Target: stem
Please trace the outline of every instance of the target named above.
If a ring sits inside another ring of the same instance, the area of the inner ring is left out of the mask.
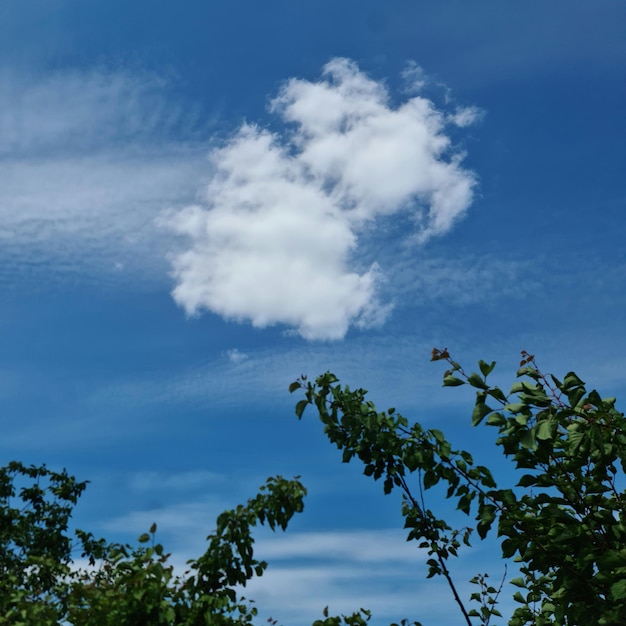
[[[438,553],[437,558],[442,568],[443,573],[447,581],[455,599],[468,625],[468,626],[472,626],[470,618],[459,596],[455,586],[448,570],[446,566],[444,561]]]
[[[438,562],[451,590],[455,600],[463,615],[468,626],[473,626],[469,616],[458,593],[449,571],[438,548],[435,553]],[[402,489],[414,508],[424,516],[424,508],[420,506],[413,496],[405,480],[404,476],[400,476],[400,480],[402,484]],[[420,484],[420,492],[421,490],[421,482]]]
[[[484,498],[492,503],[500,513],[505,510],[502,504],[487,492],[474,480],[470,478],[467,472],[462,470],[452,463],[452,459],[446,459],[442,458],[442,463],[448,466],[465,480],[466,484],[473,488],[477,493],[481,494]]]
[[[503,588],[505,581],[507,573],[507,565],[505,562],[504,566],[504,570],[502,578],[498,590],[493,598],[494,602],[493,606],[495,606]],[[490,621],[493,614],[490,614],[485,623],[484,626],[488,626]]]

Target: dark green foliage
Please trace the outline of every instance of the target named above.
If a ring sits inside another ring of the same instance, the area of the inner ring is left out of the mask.
[[[0,624],[57,624],[57,616],[65,611],[69,586],[66,580],[70,572],[72,545],[67,529],[73,508],[87,484],[77,482],[64,471],[60,473],[50,471],[45,467],[25,466],[18,462],[12,462],[0,469]]]
[[[510,626],[539,625],[626,624],[626,493],[621,490],[626,463],[625,416],[615,409],[615,399],[602,399],[596,391],[587,391],[582,380],[571,371],[561,381],[540,371],[533,356],[523,352],[517,380],[508,395],[486,381],[496,364],[479,361],[479,373],[467,374],[446,350],[434,350],[432,358],[449,363],[443,377],[444,387],[470,385],[476,389],[476,402],[470,419],[473,426],[483,424],[498,429],[496,444],[519,472],[518,483],[499,488],[488,468],[474,463],[471,453],[453,447],[441,431],[412,423],[392,409],[380,413],[362,390],[343,387],[332,373],[325,373],[312,383],[303,378],[291,385],[290,390],[303,389],[306,397],[295,406],[299,418],[308,404],[315,407],[330,441],[341,450],[344,463],[357,458],[364,464],[364,474],[382,480],[385,495],[399,488],[403,499],[402,511],[409,538],[428,550],[427,576],[444,575],[466,623],[487,624],[501,613],[495,608],[502,587],[489,586],[486,573],[471,580],[481,589],[469,598],[481,607],[468,610],[458,593],[447,564],[476,531],[481,539],[494,530],[501,539],[502,558],[517,561],[521,575],[509,582],[516,588],[512,595],[520,605],[508,621]],[[455,529],[425,506],[425,490],[443,484],[445,496],[474,522]]]
[[[344,463],[358,458],[366,475],[382,482],[384,494],[400,491],[407,538],[426,551],[426,576],[444,576],[466,624],[487,624],[501,616],[497,606],[506,581],[506,561],[512,559],[518,571],[506,586],[519,606],[508,619],[509,626],[542,626],[617,625],[626,623],[626,494],[623,490],[626,467],[626,417],[615,409],[615,400],[586,389],[582,380],[571,371],[562,380],[541,373],[533,356],[524,352],[517,379],[508,395],[487,381],[496,364],[479,361],[479,373],[467,374],[446,350],[433,350],[433,360],[446,362],[443,386],[469,385],[477,391],[470,424],[496,428],[496,445],[519,474],[513,484],[498,486],[489,469],[477,463],[468,451],[455,448],[441,431],[410,422],[393,408],[379,413],[365,390],[342,387],[334,374],[326,373],[312,383],[303,378],[291,385],[290,391],[304,390],[304,396],[295,407],[299,418],[310,404],[317,410],[328,439],[341,450]],[[254,576],[262,575],[268,564],[254,558],[252,529],[259,523],[284,530],[294,513],[301,512],[306,491],[298,479],[270,478],[253,499],[220,515],[203,555],[188,562],[187,572],[175,572],[162,545],[156,542],[156,524],[139,537],[137,546],[109,543],[86,532],[68,530],[73,509],[86,486],[66,473],[14,462],[0,469],[0,626],[212,626],[251,625],[257,609],[237,592]],[[496,533],[505,565],[502,581],[492,586],[486,573],[471,579],[477,590],[469,596],[469,606],[460,596],[447,563],[469,545],[474,534],[481,538]],[[428,489],[438,488],[456,506],[464,523],[453,527],[450,516],[440,517],[426,505]],[[327,609],[314,626],[366,626],[371,614],[363,609],[348,616],[329,616]]]
[[[139,537],[137,546],[111,544],[78,530],[73,539],[68,531],[70,517],[78,498],[86,486],[64,472],[58,474],[43,467],[29,467],[13,462],[0,470],[0,625],[15,626],[55,626],[62,623],[77,626],[194,626],[250,624],[257,610],[236,593],[235,586],[244,586],[254,575],[261,576],[267,564],[254,559],[252,529],[257,523],[284,530],[294,513],[302,511],[305,489],[297,479],[270,478],[255,498],[219,516],[215,532],[207,537],[208,548],[201,557],[188,563],[189,571],[177,577],[162,545],[155,542],[156,524]],[[78,556],[87,559],[90,566],[81,568],[71,561]]]

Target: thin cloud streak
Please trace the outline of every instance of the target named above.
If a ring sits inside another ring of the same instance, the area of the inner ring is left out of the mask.
[[[285,84],[270,107],[292,129],[282,135],[245,123],[226,144],[211,153],[216,173],[207,187],[204,204],[191,206],[164,218],[163,223],[188,240],[188,247],[173,258],[174,298],[191,316],[207,309],[228,319],[251,322],[257,328],[283,323],[308,340],[334,340],[343,338],[351,326],[364,328],[383,324],[392,307],[380,302],[377,294],[383,277],[375,260],[365,267],[359,261],[359,233],[378,219],[403,213],[410,215],[419,243],[448,232],[472,203],[475,175],[461,167],[461,159],[445,132],[447,124],[468,125],[477,115],[473,109],[448,117],[425,98],[416,95],[395,108],[383,83],[372,80],[347,59],[335,59],[326,65],[320,82],[292,79]]]
[[[363,567],[363,564],[350,566],[339,566],[335,563],[315,566],[277,566],[271,563],[262,578],[254,579],[247,585],[244,595],[253,597],[262,617],[269,616],[283,623],[289,623],[297,626],[311,623],[322,618],[323,607],[328,607],[329,615],[344,614],[349,615],[362,608],[372,611],[372,624],[399,623],[403,618],[427,620],[456,618],[456,606],[450,603],[450,592],[443,580],[426,581],[427,587],[420,575],[417,563],[400,567],[396,564],[385,566],[379,563],[372,567]]]
[[[255,557],[268,561],[269,566],[263,576],[254,578],[240,591],[247,597],[255,597],[255,603],[263,613],[297,624],[308,623],[319,617],[324,606],[329,605],[332,612],[350,613],[363,607],[373,610],[374,619],[399,619],[413,615],[417,609],[421,615],[454,614],[447,602],[449,591],[444,582],[429,581],[427,594],[420,593],[422,577],[425,573],[425,551],[416,549],[406,542],[406,531],[402,529],[386,529],[369,530],[351,529],[323,532],[273,533],[263,526],[255,529]],[[110,532],[137,533],[146,532],[153,522],[157,522],[157,539],[176,555],[171,561],[180,575],[188,569],[188,559],[197,558],[206,548],[206,535],[213,531],[215,516],[228,503],[218,498],[209,502],[184,502],[163,508],[132,512],[104,523],[101,527]],[[466,553],[460,560],[464,574],[469,564]],[[372,580],[373,570],[377,576]]]
[[[2,274],[18,276],[21,267],[33,262],[46,263],[59,274],[74,269],[87,274],[97,269],[146,269],[152,264],[165,275],[164,251],[171,245],[172,235],[158,228],[154,220],[163,210],[184,206],[195,199],[197,190],[208,177],[206,157],[209,148],[200,140],[201,130],[192,111],[166,97],[167,81],[150,75],[98,70],[87,72],[65,72],[39,78],[22,76],[0,69],[0,86],[3,96],[0,106],[0,235]]]
[[[303,558],[312,559],[338,560],[358,563],[399,562],[413,563],[424,555],[406,543],[406,530],[359,530],[297,533],[288,533],[285,537],[273,536],[264,537],[257,541],[257,552],[265,558],[272,560]]]
[[[164,98],[167,80],[152,74],[108,71],[95,69],[91,71],[66,71],[40,77],[30,77],[0,69],[0,90],[3,95],[0,105],[0,157],[16,158],[21,157],[89,153],[107,146],[153,143],[175,133],[188,136],[193,133],[194,116]]]

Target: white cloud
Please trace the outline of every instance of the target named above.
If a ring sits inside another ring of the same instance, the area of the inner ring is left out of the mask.
[[[325,66],[323,78],[317,82],[293,79],[286,83],[270,106],[293,129],[280,135],[245,123],[226,144],[211,153],[216,173],[206,189],[204,205],[191,206],[164,219],[165,224],[188,239],[190,246],[173,257],[174,298],[191,315],[206,309],[226,317],[263,327],[279,323],[289,325],[307,339],[341,339],[351,325],[365,327],[383,323],[391,307],[380,304],[376,288],[383,275],[377,264],[359,259],[359,233],[378,218],[408,212],[415,225],[417,239],[422,242],[448,231],[471,204],[475,179],[472,173],[462,168],[444,131],[451,120],[425,97],[412,97],[395,108],[383,83],[372,80],[347,59],[335,59]],[[471,116],[466,113],[461,122],[469,123]]]
[[[419,65],[413,61],[409,61],[406,66],[401,75],[405,84],[405,89],[407,93],[414,94],[420,92],[429,83],[429,79],[424,69]]]
[[[267,560],[304,558],[311,559],[338,560],[356,563],[383,563],[403,562],[413,564],[418,559],[424,556],[420,551],[407,544],[406,539],[407,532],[401,529],[380,529],[376,530],[357,530],[295,533],[288,533],[284,536],[268,535],[257,541],[258,554]]]
[[[239,364],[247,360],[249,357],[248,355],[240,351],[236,348],[227,351],[227,356],[230,362],[235,365]]]
[[[212,502],[185,502],[164,507],[138,511],[133,511],[125,515],[107,521],[101,526],[108,531],[139,534],[146,531],[152,524],[156,522],[160,535],[167,539],[176,536],[181,538],[177,545],[186,548],[196,549],[207,534],[212,531],[217,517],[225,508],[224,501],[216,497]]]
[[[419,561],[399,567],[398,564],[377,564],[368,566],[363,564],[348,566],[332,563],[310,566],[288,566],[276,565],[270,561],[268,569],[261,578],[252,579],[244,591],[244,596],[253,598],[262,618],[270,617],[284,623],[299,625],[309,624],[321,618],[324,607],[328,607],[330,615],[343,614],[349,615],[362,608],[372,611],[372,624],[399,623],[403,618],[424,620],[428,622],[453,623],[457,618],[458,610],[443,579],[423,580]],[[462,592],[474,591],[461,583]]]
[[[460,107],[453,114],[449,116],[450,121],[461,128],[466,127],[477,122],[484,117],[484,110],[477,107]]]
[[[269,565],[262,577],[255,577],[239,592],[252,599],[264,618],[271,616],[282,623],[309,624],[320,618],[323,607],[328,605],[331,613],[351,613],[361,607],[372,610],[374,620],[397,621],[405,617],[416,619],[455,617],[458,609],[450,601],[450,592],[443,577],[425,581],[427,552],[406,541],[406,529],[350,529],[325,531],[273,533],[266,526],[254,528],[254,558],[267,561]],[[224,500],[212,502],[185,502],[158,509],[135,511],[102,524],[105,531],[140,534],[147,531],[153,522],[157,522],[157,538],[173,555],[170,561],[180,575],[188,568],[187,561],[200,555],[206,548],[206,535],[214,530],[215,516],[229,504]],[[499,561],[479,547],[461,553],[459,560],[452,563],[460,590],[466,599],[473,590],[465,581],[476,573],[477,567],[471,558],[480,553],[482,565],[497,573],[500,567]]]
[[[101,70],[60,72],[43,76],[23,76],[0,68],[0,90],[3,95],[0,105],[0,154],[12,157],[66,153],[75,154],[79,151],[90,151],[95,147],[110,146],[120,142],[154,139],[155,134],[161,138],[173,129],[189,128],[181,109],[165,100],[162,93],[168,81],[153,74],[142,74]]]
[[[471,108],[447,116],[425,98],[413,97],[394,107],[384,85],[367,77],[350,61],[337,59],[328,64],[320,81],[289,80],[270,106],[292,130],[282,135],[245,124],[207,160],[208,143],[199,141],[200,131],[194,112],[165,96],[170,85],[162,78],[126,72],[66,72],[44,77],[20,76],[0,69],[0,249],[0,285],[19,281],[19,268],[40,267],[56,277],[72,273],[106,275],[116,283],[138,278],[164,280],[166,269],[165,250],[173,250],[174,295],[190,315],[207,310],[260,327],[281,323],[308,339],[341,339],[351,326],[366,327],[383,324],[392,306],[380,303],[381,286],[392,273],[363,242],[364,231],[374,232],[379,220],[404,212],[421,242],[449,230],[471,202],[474,177],[462,168],[445,133],[446,124],[463,124],[472,120]],[[203,202],[189,207],[203,187]],[[173,248],[176,234],[184,235],[178,248]]]
[[[293,533],[289,531],[283,536],[259,532],[254,554],[270,563],[263,577],[253,579],[245,590],[255,601],[263,615],[270,615],[283,623],[305,624],[318,619],[324,606],[328,606],[331,614],[350,613],[363,607],[371,610],[374,623],[398,622],[404,618],[446,623],[456,620],[459,610],[443,577],[426,580],[426,550],[417,548],[415,543],[406,541],[406,529],[351,530]],[[460,557],[449,562],[458,591],[465,602],[475,588],[467,582],[478,572],[488,570],[496,583],[502,571],[502,564],[498,557],[498,547],[481,544],[460,553]]]

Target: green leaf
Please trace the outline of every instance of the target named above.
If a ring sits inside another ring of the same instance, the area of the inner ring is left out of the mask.
[[[495,506],[491,505],[485,505],[479,510],[479,514],[478,516],[479,522],[477,526],[477,531],[482,540],[485,538],[495,519],[496,515],[496,510]]]
[[[626,566],[626,549],[619,550],[621,551],[612,550],[604,552],[598,559],[598,565],[603,569],[613,569]]]
[[[473,464],[473,459],[472,455],[468,452],[464,450],[460,450],[460,454],[462,458],[466,463]]]
[[[487,415],[494,411],[487,405],[483,403],[476,403],[472,415],[472,426],[477,426],[483,419]]]
[[[569,372],[565,377],[563,383],[563,389],[566,391],[575,387],[584,386],[585,383],[573,372]]]
[[[568,453],[571,455],[576,454],[582,442],[585,437],[585,433],[583,431],[573,430],[568,429],[568,433],[567,437],[569,445],[568,448]]]
[[[497,362],[493,361],[492,360],[491,364],[487,364],[484,360],[479,360],[479,367],[484,377],[488,376],[494,368]]]
[[[486,423],[491,426],[502,426],[506,424],[506,419],[500,412],[495,412],[488,416]]]
[[[439,454],[442,459],[449,459],[451,454],[451,447],[449,442],[445,441],[440,445]]]
[[[457,508],[469,516],[470,510],[472,499],[472,495],[468,494],[464,494],[458,501]]]
[[[301,385],[299,381],[293,381],[289,386],[289,392],[292,393],[299,389],[300,389]]]
[[[295,412],[298,418],[301,419],[304,411],[308,403],[308,401],[304,399],[299,401],[296,405]]]
[[[527,449],[532,450],[536,449],[536,442],[535,431],[534,427],[530,429],[523,431],[520,436],[520,442],[521,446]]]
[[[149,541],[150,540],[150,536],[148,533],[144,533],[138,538],[138,542],[141,543],[145,543]]]
[[[428,489],[435,485],[439,482],[439,477],[433,471],[428,470],[424,474],[423,480],[424,488]]]
[[[612,595],[614,599],[626,599],[626,579],[621,579],[611,585],[610,589]]]
[[[554,435],[553,432],[553,420],[547,419],[540,422],[537,426],[536,434],[536,438],[540,440],[552,440]]]
[[[507,397],[501,389],[497,387],[492,387],[494,388],[489,389],[488,394],[497,400],[503,403],[507,403]]]
[[[432,428],[429,432],[432,434],[436,441],[442,444],[446,441],[445,436],[441,430]]]
[[[478,373],[472,373],[468,378],[468,383],[474,387],[479,388],[485,390],[489,389],[488,385]]]
[[[512,386],[509,393],[512,394],[516,394],[521,392],[525,390],[524,382],[522,381],[516,381]]]
[[[524,403],[509,403],[511,404],[507,404],[504,408],[511,413],[515,414],[520,412],[526,409],[527,405]]]
[[[443,386],[446,387],[451,387],[463,385],[465,384],[465,381],[451,375],[448,375],[444,377],[443,382]]]
[[[563,386],[563,383],[557,378],[552,374],[551,373],[550,377],[552,380],[557,389],[561,390]]]
[[[584,397],[586,393],[585,387],[576,387],[567,393],[568,401],[571,408],[576,408]]]
[[[537,477],[529,474],[524,474],[519,480],[517,484],[517,486],[522,487],[527,487],[535,485],[537,482]]]
[[[526,584],[523,578],[519,577],[518,577],[508,581],[513,585],[522,588],[526,588]]]

